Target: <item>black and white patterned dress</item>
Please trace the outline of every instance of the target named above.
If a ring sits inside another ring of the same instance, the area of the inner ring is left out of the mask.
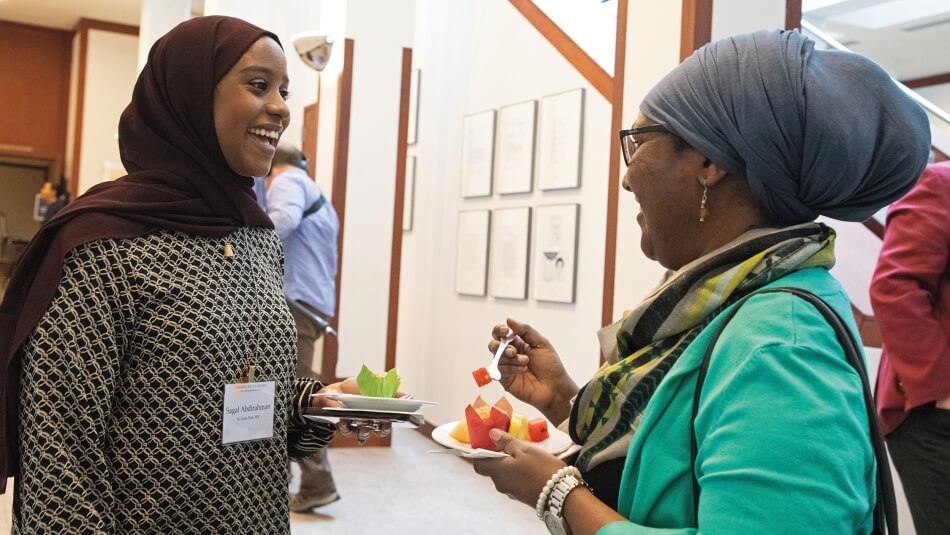
[[[297,412],[299,398],[315,387],[309,380],[295,380],[295,329],[282,292],[282,255],[277,235],[264,228],[244,228],[227,237],[235,255],[224,256],[225,240],[165,232],[132,239],[99,240],[76,248],[67,256],[59,291],[23,348],[19,420],[21,467],[16,479],[13,534],[134,533],[289,534],[287,494],[287,459],[329,442],[333,429],[306,427]],[[273,439],[222,446],[223,386],[235,382],[246,360],[255,364],[257,380],[277,382]]]

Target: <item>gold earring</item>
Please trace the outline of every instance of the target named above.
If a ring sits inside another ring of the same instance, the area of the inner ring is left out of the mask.
[[[707,202],[708,194],[708,188],[706,183],[706,179],[704,177],[703,184],[703,190],[699,212],[699,221],[704,222],[708,214],[708,210],[706,206]]]

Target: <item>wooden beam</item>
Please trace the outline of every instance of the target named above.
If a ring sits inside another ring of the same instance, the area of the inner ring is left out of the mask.
[[[621,168],[620,164],[621,152],[617,132],[623,128],[623,104],[626,51],[628,0],[619,0],[618,7],[615,46],[615,62],[612,92],[616,97],[612,102],[611,128],[609,134],[609,156],[606,218],[603,291],[602,296],[602,315],[601,326],[612,324],[615,287],[619,196]],[[604,355],[599,355],[602,362]]]
[[[786,3],[785,30],[790,30],[800,28],[802,16],[802,0],[787,0]]]
[[[711,38],[713,0],[683,0],[682,13],[680,61],[684,60],[688,57],[697,49],[710,42]]]
[[[863,222],[863,225],[879,238],[883,240],[884,232],[884,225],[875,218],[871,217]]]
[[[599,65],[531,0],[509,0],[512,5],[535,27],[590,84],[609,102],[613,102],[612,77]]]
[[[944,73],[929,76],[906,80],[902,80],[901,83],[907,87],[912,89],[950,83],[950,72]]]
[[[310,178],[315,180],[316,176],[317,156],[317,148],[319,124],[319,101],[303,107],[303,132],[301,144],[301,149],[307,160],[307,173]],[[319,95],[319,84],[317,94]]]
[[[88,38],[87,31],[82,29],[82,19],[78,31],[78,59],[75,108],[75,115],[73,125],[73,134],[72,157],[70,171],[69,186],[70,198],[75,199],[79,194],[79,175],[81,155],[86,76]]]
[[[331,201],[338,215],[339,221],[339,231],[337,241],[338,253],[338,263],[336,279],[336,299],[337,307],[336,316],[331,323],[338,331],[338,319],[340,315],[343,261],[343,242],[345,226],[346,191],[352,95],[355,40],[345,38],[343,66],[338,86],[338,98],[336,124],[336,138],[334,147],[333,178]],[[330,336],[324,338],[321,372],[324,381],[329,382],[339,380],[336,373],[339,345],[336,337]]]
[[[388,318],[386,342],[385,370],[396,368],[396,351],[399,309],[399,296],[401,271],[404,201],[405,197],[406,163],[407,156],[410,85],[412,70],[412,48],[403,48],[399,116],[398,122],[393,219],[392,224],[392,236]]]

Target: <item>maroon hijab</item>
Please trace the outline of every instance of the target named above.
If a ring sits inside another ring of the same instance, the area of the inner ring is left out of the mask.
[[[41,228],[23,253],[12,274],[0,310],[0,357],[4,364],[0,388],[0,419],[0,492],[4,492],[7,479],[18,471],[18,440],[19,350],[53,299],[62,275],[64,258],[76,246],[99,239],[136,237],[167,229],[203,236],[222,237],[244,226],[274,227],[255,199],[252,178],[240,176],[228,166],[218,143],[214,122],[213,101],[215,86],[257,40],[267,36],[280,44],[276,35],[236,18],[207,15],[181,23],[157,41],[151,49],[147,63],[136,82],[130,103],[119,120],[119,150],[128,175],[115,181],[97,185],[61,211]]]

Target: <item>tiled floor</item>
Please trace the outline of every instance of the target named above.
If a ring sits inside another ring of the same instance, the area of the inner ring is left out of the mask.
[[[441,447],[415,430],[395,429],[391,448],[332,448],[329,455],[341,500],[316,510],[314,514],[291,514],[292,535],[359,535],[366,534],[383,535],[394,534],[433,535],[450,533],[460,535],[542,535],[548,533],[543,524],[535,517],[533,508],[509,499],[495,491],[491,481],[475,474],[468,462],[453,456],[430,454],[426,451]],[[10,533],[10,493],[0,496],[0,534]]]

